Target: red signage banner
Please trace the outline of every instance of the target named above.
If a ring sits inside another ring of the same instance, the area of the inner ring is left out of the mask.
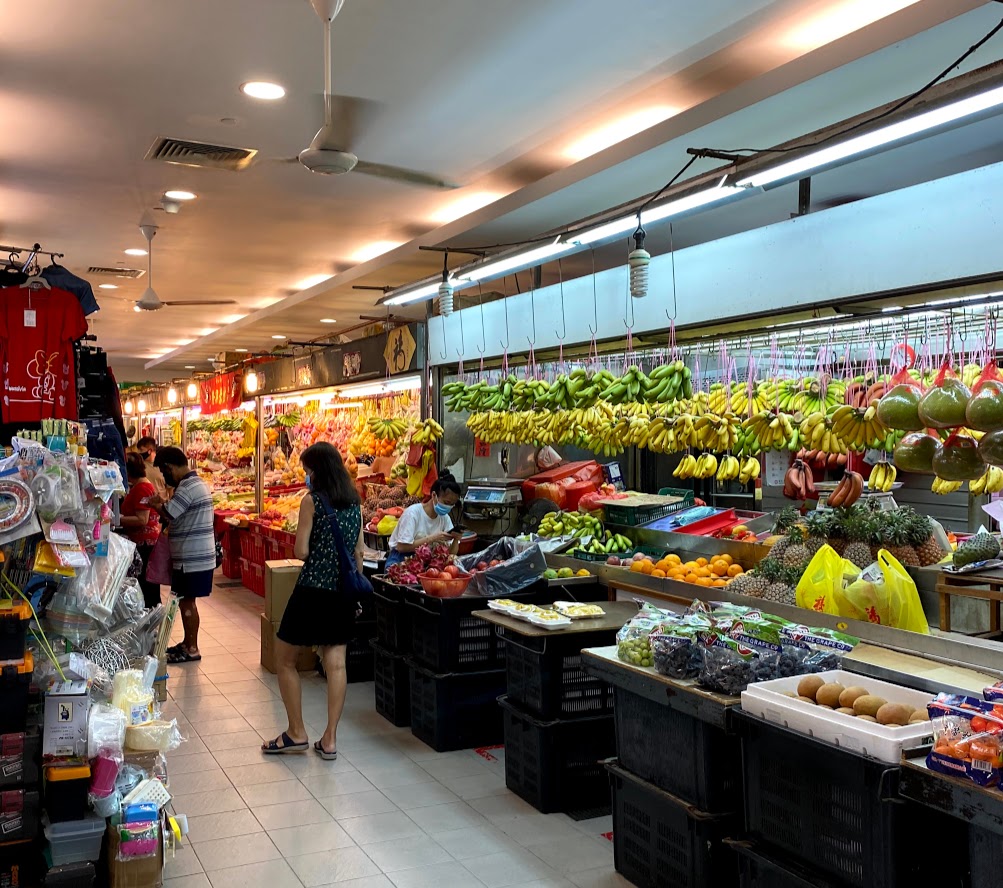
[[[199,382],[201,413],[206,414],[212,414],[225,410],[234,410],[241,404],[241,393],[242,381],[239,373],[227,373]]]

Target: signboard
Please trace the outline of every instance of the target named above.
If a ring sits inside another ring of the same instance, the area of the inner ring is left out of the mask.
[[[237,373],[227,373],[199,382],[200,406],[203,414],[212,414],[225,410],[234,410],[241,404],[241,375]]]
[[[402,326],[393,330],[388,334],[384,354],[388,374],[402,373],[411,368],[411,362],[417,347],[409,326]]]
[[[342,372],[343,378],[348,379],[360,375],[362,368],[362,353],[359,351],[345,352],[342,357]]]

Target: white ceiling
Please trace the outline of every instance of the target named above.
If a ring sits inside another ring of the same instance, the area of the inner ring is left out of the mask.
[[[790,35],[828,10],[861,7],[861,0],[649,0],[624,7],[599,0],[548,0],[409,2],[405,0],[349,0],[334,24],[334,91],[378,101],[382,109],[353,147],[364,159],[427,170],[465,185],[458,193],[426,191],[362,176],[322,177],[269,159],[291,156],[306,145],[321,121],[322,29],[306,0],[186,0],[138,4],[123,0],[34,0],[17,26],[0,29],[0,113],[7,124],[0,148],[0,243],[31,244],[64,251],[70,269],[143,263],[121,252],[143,244],[136,224],[146,215],[162,226],[155,242],[154,284],[162,299],[235,299],[238,305],[136,314],[128,303],[104,298],[93,328],[118,365],[131,367],[162,358],[163,367],[178,371],[228,347],[271,348],[275,332],[302,340],[326,333],[318,318],[335,316],[343,329],[372,311],[378,294],[350,290],[353,283],[401,284],[434,271],[442,259],[417,252],[418,244],[489,242],[529,236],[659,187],[683,160],[680,145],[695,132],[722,145],[744,137],[772,143],[810,128],[803,113],[785,113],[782,97],[761,115],[752,107],[839,67],[813,93],[790,94],[824,124],[901,94],[929,67],[930,54],[901,52],[897,42],[983,5],[975,0],[867,0],[867,9],[906,7],[862,30],[816,49],[839,31],[794,46]],[[158,135],[258,149],[258,161],[242,173],[169,166],[142,159]],[[686,112],[578,163],[566,156],[567,147],[603,125],[656,105]],[[999,9],[984,9],[942,27],[957,32],[935,42],[947,63]],[[281,82],[289,94],[278,103],[257,103],[238,92],[239,83],[255,78]],[[884,76],[841,80],[846,65],[887,46]],[[189,188],[200,196],[177,216],[152,211],[164,189]],[[458,200],[485,194],[501,199],[450,224],[441,215]],[[375,241],[405,245],[361,264],[357,253]],[[117,295],[137,298],[148,283],[117,280]],[[296,282],[320,273],[336,277],[297,294]]]

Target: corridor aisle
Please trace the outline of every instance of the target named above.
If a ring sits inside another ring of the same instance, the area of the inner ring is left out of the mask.
[[[314,754],[265,758],[259,751],[260,742],[278,735],[286,726],[275,677],[259,666],[259,615],[263,600],[245,589],[217,586],[209,599],[200,601],[202,662],[171,667],[166,714],[177,718],[188,741],[168,757],[175,810],[188,815],[189,842],[166,867],[166,888],[304,888],[333,884],[343,888],[620,888],[631,884],[614,873],[610,817],[576,823],[563,814],[542,815],[505,788],[503,752],[495,749],[487,759],[472,751],[437,753],[413,737],[408,728],[395,728],[374,711],[373,683],[351,684],[339,735],[339,759],[327,763]],[[304,674],[304,712],[312,740],[319,737],[326,715],[323,680]]]

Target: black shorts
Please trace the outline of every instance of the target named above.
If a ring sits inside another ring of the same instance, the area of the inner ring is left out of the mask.
[[[208,597],[212,591],[214,571],[210,570],[194,572],[185,572],[174,568],[172,572],[172,591],[179,599]]]

